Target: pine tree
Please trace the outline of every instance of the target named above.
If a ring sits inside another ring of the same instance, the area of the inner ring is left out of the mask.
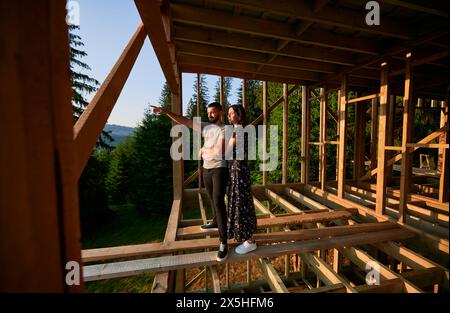
[[[230,77],[224,77],[224,100],[222,104],[221,102],[222,107],[225,109],[230,105],[229,100],[230,95],[232,86],[232,78]],[[220,77],[216,82],[215,88],[214,92],[215,92],[213,101],[221,103],[220,102]]]
[[[254,80],[246,80],[246,108],[247,118],[250,123],[259,116],[262,112],[262,86],[260,81]],[[237,100],[237,104],[242,105],[243,101],[242,96],[242,84],[240,84],[238,88]]]
[[[85,98],[88,95],[96,91],[100,83],[95,79],[86,74],[82,73],[83,70],[90,71],[91,69],[88,64],[82,61],[82,58],[86,57],[87,53],[81,49],[84,45],[80,36],[74,33],[79,30],[79,26],[73,25],[69,25],[70,64],[70,68],[72,87],[72,103],[74,123],[78,120],[88,103]],[[102,148],[111,149],[111,146],[107,143],[115,140],[107,132],[103,130],[96,144],[96,148]]]
[[[207,107],[209,100],[209,93],[208,88],[206,82],[206,76],[201,74],[200,75],[200,88],[199,92],[200,102],[199,100],[200,106],[200,116],[203,121],[208,121],[207,111]],[[193,87],[193,94],[188,104],[187,117],[190,118],[197,116],[197,79],[196,77]]]
[[[170,154],[170,149],[172,142],[170,135],[171,120],[165,116],[154,115],[151,110],[147,110],[142,121],[135,132],[134,139],[134,157],[129,189],[130,201],[136,209],[143,213],[158,216],[167,216],[170,210],[172,199],[172,160]],[[170,90],[165,82],[159,101],[160,106],[164,108],[169,109],[171,105]]]

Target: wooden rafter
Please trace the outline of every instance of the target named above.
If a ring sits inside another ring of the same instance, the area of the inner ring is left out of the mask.
[[[145,27],[146,31],[154,49],[170,89],[173,94],[178,94],[179,90],[179,71],[175,57],[175,49],[172,37],[171,20],[169,9],[165,7],[162,8],[159,1],[155,1],[135,0],[135,3]]]
[[[222,11],[199,8],[178,4],[171,4],[173,21],[190,25],[203,26],[215,29],[220,29],[278,39],[288,40],[301,43],[347,51],[376,55],[381,52],[380,48],[372,41],[367,39],[359,38],[356,41],[354,37],[338,34],[332,34],[328,32],[316,30],[310,30],[302,35],[301,37],[297,37],[294,31],[287,25],[281,23],[250,17],[245,18],[234,16],[233,14]]]

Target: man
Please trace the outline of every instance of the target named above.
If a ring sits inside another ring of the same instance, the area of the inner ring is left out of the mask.
[[[228,256],[227,233],[227,226],[226,209],[224,200],[228,177],[227,164],[223,156],[225,148],[225,126],[223,122],[223,110],[221,104],[217,102],[212,102],[207,107],[207,111],[209,123],[201,123],[202,135],[204,138],[204,144],[199,153],[203,161],[203,180],[213,208],[214,216],[211,222],[200,227],[205,231],[218,229],[220,242],[219,250],[217,256],[217,261],[224,261]],[[152,106],[155,114],[165,114],[175,122],[186,126],[190,128],[194,128],[193,120],[163,109],[159,107]],[[219,154],[215,151],[222,151]]]

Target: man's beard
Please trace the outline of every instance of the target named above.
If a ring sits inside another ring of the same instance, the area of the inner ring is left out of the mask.
[[[211,123],[215,123],[219,120],[219,116],[215,116],[217,117],[208,117],[208,118],[210,122]]]

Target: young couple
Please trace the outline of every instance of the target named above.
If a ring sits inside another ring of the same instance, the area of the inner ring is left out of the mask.
[[[217,256],[217,261],[224,261],[228,256],[228,250],[227,239],[234,239],[241,244],[236,247],[235,252],[239,254],[244,254],[255,250],[257,246],[252,236],[256,232],[257,224],[251,189],[250,172],[245,159],[241,160],[236,158],[236,147],[240,146],[236,141],[235,134],[225,143],[225,126],[223,122],[223,110],[221,104],[216,101],[208,105],[207,110],[209,123],[201,123],[202,133],[204,144],[199,153],[203,161],[203,180],[214,211],[214,218],[207,224],[200,227],[204,231],[218,229],[220,244]],[[235,127],[240,126],[245,127],[247,123],[245,109],[240,105],[234,105],[229,107],[227,114],[230,124]],[[158,107],[153,106],[155,114],[165,114],[177,123],[193,128],[193,121],[184,117]],[[226,207],[224,199],[229,180]],[[246,141],[243,146],[245,155],[248,145]],[[231,155],[225,159],[224,155]]]

